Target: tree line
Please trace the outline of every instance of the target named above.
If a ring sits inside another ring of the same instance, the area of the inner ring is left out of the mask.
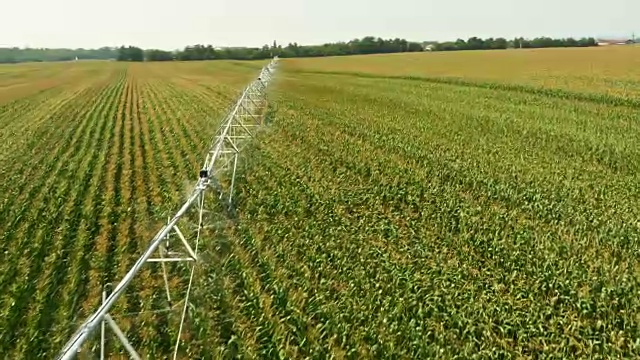
[[[97,49],[58,49],[36,48],[21,48],[13,47],[11,48],[0,48],[0,63],[42,62],[65,61],[75,60],[76,58],[81,59],[95,60],[116,59],[118,52],[117,48],[108,47],[104,47]]]
[[[295,43],[290,43],[284,47],[275,42],[271,45],[265,45],[259,48],[236,47],[226,48],[216,48],[211,45],[200,44],[187,46],[182,50],[172,52],[154,49],[148,50],[132,47],[120,47],[118,60],[129,61],[164,61],[177,60],[182,61],[228,59],[237,60],[254,60],[265,59],[277,56],[285,58],[290,57],[313,57],[384,53],[413,52],[423,51],[422,43],[412,42],[402,39],[384,39],[372,37],[366,37],[347,42],[329,43],[321,45],[307,46],[302,46]]]
[[[360,39],[356,39],[346,42],[328,43],[320,45],[300,45],[292,42],[283,47],[275,43],[254,48],[246,47],[237,47],[217,48],[212,45],[199,44],[187,46],[183,50],[169,51],[154,49],[144,50],[135,46],[105,47],[97,49],[42,49],[0,48],[0,63],[36,62],[41,61],[63,61],[93,59],[128,61],[183,61],[224,59],[239,60],[257,60],[278,56],[283,58],[336,56],[408,52],[417,52],[425,50],[440,51],[504,49],[511,48],[585,47],[598,45],[594,38],[575,39],[571,38],[557,39],[542,37],[532,39],[518,38],[510,40],[503,38],[486,38],[472,37],[467,40],[459,39],[452,42],[428,42],[420,43],[398,38],[392,39],[385,39],[370,36]]]
[[[430,44],[432,50],[437,51],[477,50],[507,49],[508,48],[541,48],[564,47],[589,47],[598,45],[596,39],[592,38],[580,38],[582,39],[566,38],[556,39],[548,37],[540,37],[532,39],[526,39],[521,37],[510,40],[503,38],[492,38],[484,39],[476,37],[472,37],[467,40],[459,39],[454,42],[450,42],[434,43]]]
[[[151,61],[161,61],[178,60],[182,61],[223,59],[244,60],[257,60],[278,56],[283,58],[337,56],[407,52],[419,52],[427,49],[435,51],[472,50],[486,50],[516,48],[584,47],[597,46],[597,41],[593,38],[575,39],[571,38],[555,39],[547,37],[541,37],[532,39],[518,38],[511,40],[503,38],[492,38],[484,39],[477,37],[472,37],[467,40],[459,39],[454,42],[427,42],[423,43],[411,42],[404,39],[384,39],[372,37],[366,37],[345,42],[331,43],[312,46],[302,46],[295,43],[289,43],[285,48],[275,42],[271,46],[265,45],[260,48],[229,48],[217,49],[210,45],[194,45],[185,47],[182,51],[170,52],[159,50],[149,50],[145,52],[144,60]],[[138,61],[143,61],[141,56]]]

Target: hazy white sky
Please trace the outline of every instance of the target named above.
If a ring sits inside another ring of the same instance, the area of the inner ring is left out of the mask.
[[[472,36],[489,37],[542,36],[629,36],[635,30],[640,36],[640,0],[385,0],[309,0],[305,1],[285,0],[144,0],[110,0],[106,1],[84,0],[2,0],[0,18],[0,46],[63,47],[92,47],[126,45],[135,45],[147,48],[175,49],[190,44],[203,43],[218,46],[259,46],[276,40],[280,43],[320,44],[326,42],[346,40],[371,35],[385,38],[399,37],[414,41],[433,40],[453,40]]]

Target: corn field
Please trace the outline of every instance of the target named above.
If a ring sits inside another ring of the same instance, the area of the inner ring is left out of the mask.
[[[441,63],[430,54],[283,60],[269,102],[268,123],[241,157],[234,224],[205,242],[183,358],[380,358],[403,359],[442,358],[632,358],[640,356],[640,171],[640,103],[637,98],[640,74],[634,60],[584,55],[603,50],[622,58],[621,49],[575,49],[477,53],[512,67],[484,77],[460,60]],[[103,284],[118,281],[140,254],[150,237],[182,201],[201,164],[208,143],[225,111],[263,63],[213,62],[157,64],[85,63],[0,66],[0,214],[0,354],[8,358],[53,358],[81,321],[98,306]],[[113,313],[144,358],[168,358],[173,332],[171,315],[142,312],[163,295],[162,278],[149,266]],[[553,52],[564,73],[553,71],[553,60],[523,63],[522,56],[551,58]],[[607,74],[613,63],[629,65],[627,79]],[[582,60],[573,67],[596,69],[583,75],[567,68],[561,57]],[[109,350],[124,359],[124,351],[112,340]],[[96,352],[88,347],[81,357],[94,359]]]

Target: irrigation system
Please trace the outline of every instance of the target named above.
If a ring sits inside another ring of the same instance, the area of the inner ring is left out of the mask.
[[[198,251],[200,242],[206,238],[203,234],[207,228],[217,226],[205,220],[212,208],[230,208],[232,204],[239,154],[246,141],[254,136],[256,129],[263,125],[264,114],[267,109],[266,91],[276,69],[278,58],[276,57],[262,69],[258,77],[247,86],[218,129],[199,174],[199,178],[186,201],[175,214],[154,236],[146,249],[120,282],[108,294],[106,284],[102,294],[102,302],[99,308],[85,320],[60,352],[58,359],[63,360],[75,358],[87,341],[95,337],[100,333],[99,342],[100,359],[105,359],[107,329],[111,330],[132,359],[140,359],[141,357],[114,318],[110,315],[110,311],[127,290],[134,279],[140,277],[141,270],[149,263],[161,264],[159,268],[166,292],[168,311],[180,311],[180,317],[176,331],[177,335],[173,349],[173,359],[177,359],[181,342],[181,337],[189,309],[193,307],[190,301],[196,267],[201,261]],[[175,286],[186,286],[183,299],[176,303],[171,295],[177,293]],[[170,279],[177,275],[170,270],[184,270],[178,277],[185,275],[188,281]]]

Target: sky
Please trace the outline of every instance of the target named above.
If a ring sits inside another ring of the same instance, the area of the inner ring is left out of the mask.
[[[635,30],[640,38],[640,0],[375,0],[171,0],[112,0],[106,1],[84,0],[2,0],[0,19],[0,46],[87,48],[126,45],[172,50],[192,44],[211,44],[215,46],[261,46],[275,41],[284,45],[290,42],[306,45],[348,40],[369,35],[386,38],[398,37],[413,41],[442,41],[473,37],[533,37],[540,36],[563,37],[630,37]]]

